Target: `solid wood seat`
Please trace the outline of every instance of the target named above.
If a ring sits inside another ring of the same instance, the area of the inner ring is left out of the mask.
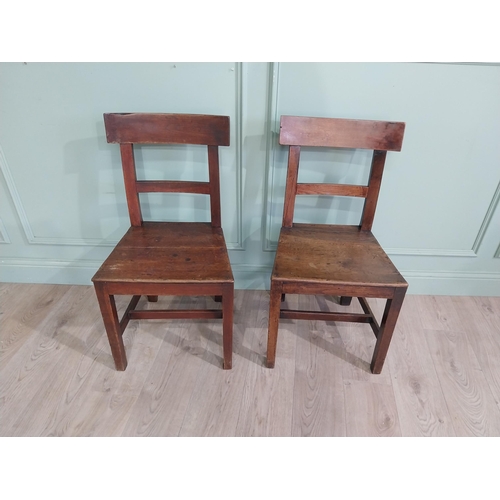
[[[223,318],[223,368],[232,368],[232,346],[234,282],[221,223],[218,146],[229,146],[229,117],[221,116],[172,114],[123,113],[104,115],[108,143],[119,143],[131,226],[92,279],[117,370],[125,370],[127,362],[122,336],[129,321],[134,319]],[[152,180],[137,180],[135,168],[133,144],[184,144],[203,145],[207,146],[209,182]],[[139,194],[146,192],[180,192],[209,195],[211,222],[144,222],[142,216]],[[151,309],[136,309],[142,294],[151,302],[156,302],[159,295],[213,296],[216,302],[222,302],[222,309],[183,309],[173,310]],[[121,319],[118,318],[114,295],[133,295]]]
[[[162,283],[191,283],[208,282],[231,283],[233,278],[227,251],[221,228],[213,228],[210,223],[145,222],[142,227],[131,227],[118,244],[93,278],[93,282],[139,282]]]
[[[405,123],[322,118],[281,116],[280,144],[289,146],[288,166],[283,218],[271,280],[267,364],[271,369],[275,364],[279,319],[315,319],[327,321],[343,321],[369,323],[377,338],[371,365],[372,373],[381,372],[408,284],[395,267],[371,232],[387,151],[400,151]],[[361,148],[374,150],[368,186],[338,184],[298,183],[298,174],[301,146],[324,148]],[[354,196],[366,198],[360,226],[293,223],[295,201],[296,195],[326,195]],[[280,304],[288,293],[297,294],[323,294],[340,296],[340,305],[349,305],[352,297],[358,297],[363,313],[304,311],[280,309]],[[387,298],[386,306],[380,325],[365,298]]]
[[[405,281],[370,231],[360,231],[359,226],[346,226],[319,224],[295,224],[292,228],[285,227],[281,229],[273,273],[274,279],[279,279],[283,281],[302,281],[306,282],[374,286],[389,284],[407,286]]]

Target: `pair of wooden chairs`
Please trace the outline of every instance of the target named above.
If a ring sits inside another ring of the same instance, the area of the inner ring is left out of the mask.
[[[229,116],[130,113],[104,115],[107,140],[120,145],[126,195],[131,224],[130,228],[92,279],[117,370],[125,370],[127,362],[122,336],[129,319],[223,318],[223,369],[232,368],[232,342],[234,282],[221,224],[218,147],[229,145]],[[377,338],[371,365],[372,373],[381,373],[389,345],[408,285],[389,259],[371,232],[387,151],[400,151],[405,123],[374,121],[282,116],[279,143],[289,147],[289,154],[283,220],[271,281],[267,364],[271,369],[275,363],[279,318],[361,322],[369,323]],[[133,144],[192,144],[207,146],[209,182],[137,180]],[[298,183],[300,146],[326,148],[358,148],[374,150],[368,186]],[[146,192],[178,192],[210,195],[211,223],[144,222],[138,194]],[[295,196],[311,194],[364,197],[365,203],[360,226],[293,224]],[[281,310],[280,306],[285,294],[324,294],[341,296],[340,303],[347,306],[353,297],[358,298],[364,314]],[[222,309],[136,310],[141,295],[155,303],[160,295],[211,296],[222,304]],[[366,300],[367,297],[386,298],[387,302],[380,325]],[[132,295],[131,301],[119,320],[114,295]]]

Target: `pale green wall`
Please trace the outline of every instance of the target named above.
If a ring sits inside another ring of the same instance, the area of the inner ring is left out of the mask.
[[[289,114],[403,121],[407,124],[402,153],[389,153],[374,228],[377,237],[410,284],[410,293],[500,295],[500,65],[369,63],[49,63],[1,63],[0,68],[0,164],[3,174],[0,184],[0,281],[86,284],[128,226],[118,147],[106,143],[102,119],[103,112],[180,112],[230,115],[231,121],[231,147],[221,149],[221,180],[223,224],[238,288],[267,288],[281,219],[287,151],[276,143],[280,114]],[[166,174],[162,164],[165,153],[173,163],[169,171],[177,178],[206,179],[204,151],[196,147],[178,148],[169,153],[159,148],[138,151],[139,175],[160,177]],[[368,155],[362,151],[345,151],[330,155],[340,163],[335,169],[311,152],[305,151],[300,180],[354,182],[364,180],[368,171]],[[295,220],[327,222],[358,223],[361,200],[300,197]],[[208,220],[208,200],[196,195],[149,195],[144,213],[166,219]],[[185,171],[178,166],[187,158],[191,166]]]

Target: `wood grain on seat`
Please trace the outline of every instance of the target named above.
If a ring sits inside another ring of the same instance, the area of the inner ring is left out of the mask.
[[[153,223],[146,223],[142,226],[130,228],[106,260],[93,278],[93,282],[134,282],[167,283],[232,282],[233,277],[223,234],[221,228],[213,228],[210,223],[171,223],[167,222]]]
[[[300,281],[334,283],[358,285],[382,285],[407,286],[406,282],[381,247],[371,232],[367,231],[360,231],[358,226],[347,226],[316,224],[294,224],[293,228],[282,228],[280,234],[273,272],[273,278],[283,281]]]

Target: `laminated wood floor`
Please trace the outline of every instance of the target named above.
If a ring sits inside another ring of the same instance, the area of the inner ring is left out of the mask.
[[[129,362],[126,372],[115,371],[93,288],[88,286],[0,284],[0,436],[500,436],[500,298],[486,297],[407,296],[382,375],[371,375],[369,365],[375,339],[369,325],[281,320],[275,370],[264,368],[267,333],[268,292],[262,291],[236,291],[233,370],[222,371],[221,320],[131,321],[124,336]],[[356,300],[349,308],[338,306],[336,297],[286,296],[290,307],[361,311]],[[161,298],[158,303],[144,303],[145,307],[194,307],[208,301],[211,308],[221,307],[209,298],[183,298]],[[374,310],[381,314],[383,301],[369,300]],[[128,298],[121,298],[117,304],[123,310]]]

